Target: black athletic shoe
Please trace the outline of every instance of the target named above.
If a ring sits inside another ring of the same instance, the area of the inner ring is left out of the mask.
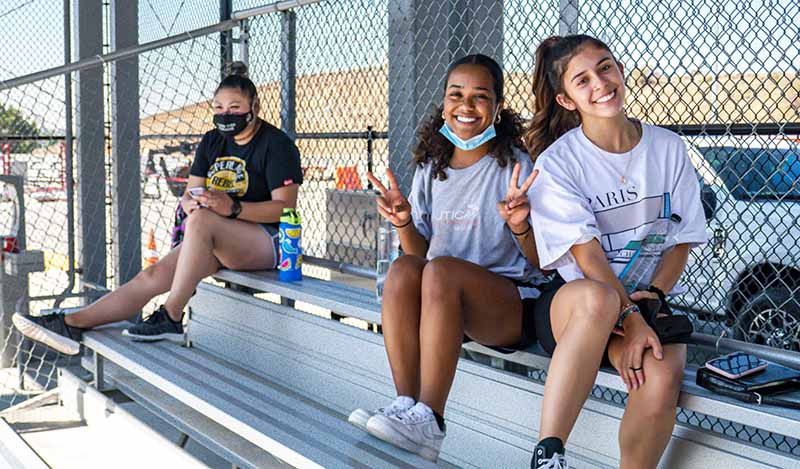
[[[561,440],[554,437],[549,437],[539,442],[535,449],[531,462],[531,469],[566,469],[569,467],[564,454],[564,448]]]
[[[169,340],[174,342],[181,343],[184,341],[184,333],[181,321],[173,321],[169,316],[165,307],[162,305],[151,315],[147,319],[143,320],[123,331],[123,335],[131,338],[136,341],[148,341]]]
[[[37,316],[23,315],[16,313],[12,316],[12,322],[20,333],[34,341],[44,344],[62,353],[69,355],[77,355],[80,350],[80,342],[84,329],[70,326],[65,323],[65,315],[64,310],[57,308],[48,314]]]

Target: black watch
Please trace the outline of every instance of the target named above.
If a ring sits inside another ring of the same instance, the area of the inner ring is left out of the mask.
[[[241,202],[238,199],[234,198],[233,200],[232,198],[233,204],[231,213],[227,216],[227,218],[232,219],[236,219],[241,214],[242,208]]]

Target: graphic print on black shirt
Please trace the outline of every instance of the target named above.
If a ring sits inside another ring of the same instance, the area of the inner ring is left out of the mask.
[[[205,134],[197,150],[190,174],[206,179],[206,189],[226,192],[246,202],[260,202],[272,200],[271,193],[275,189],[293,184],[302,184],[303,180],[299,152],[296,146],[284,132],[261,119],[259,127],[251,141],[244,145],[237,145],[233,139],[226,139],[216,130],[211,130]]]
[[[206,183],[206,189],[226,192],[237,197],[242,197],[247,193],[248,187],[248,174],[246,170],[246,162],[240,158],[233,156],[225,156],[216,159],[207,172]]]

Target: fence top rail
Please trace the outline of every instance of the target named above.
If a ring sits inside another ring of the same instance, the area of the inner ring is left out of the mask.
[[[230,30],[240,25],[242,21],[252,17],[286,10],[318,2],[321,0],[283,0],[268,5],[235,12],[231,19],[222,21],[216,24],[181,33],[135,46],[126,47],[107,54],[90,57],[78,61],[25,75],[0,82],[0,91],[17,87],[73,72],[84,70],[110,62],[126,59],[141,53],[216,33]]]

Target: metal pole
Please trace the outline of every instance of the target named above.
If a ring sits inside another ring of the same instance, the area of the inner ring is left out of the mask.
[[[281,67],[280,100],[281,105],[280,112],[281,128],[293,141],[296,136],[296,23],[296,16],[294,12],[290,10],[282,12],[281,33]]]
[[[63,293],[71,292],[74,288],[76,275],[75,268],[75,228],[74,197],[74,166],[73,143],[73,113],[71,72],[64,73],[65,93],[65,177],[67,205],[68,271],[68,284]],[[71,63],[71,16],[70,9],[72,0],[64,0],[63,4],[64,12],[64,65]]]
[[[108,54],[86,58],[70,64],[49,69],[0,82],[0,91],[36,82],[67,73],[94,67],[107,62],[123,59],[149,51],[197,38],[232,29],[238,26],[240,21],[251,17],[285,10],[305,5],[317,3],[322,0],[301,0],[277,2],[267,6],[244,10],[234,13],[229,20],[213,25],[178,34],[165,38],[153,41],[134,47],[125,48]]]
[[[240,29],[240,34],[238,40],[239,45],[240,49],[240,60],[245,64],[249,66],[249,20],[241,20]]]
[[[232,62],[232,31],[228,30],[220,32],[220,67],[221,79],[225,79],[225,73],[226,65]],[[220,0],[220,22],[225,22],[231,20],[232,10],[232,0]]]
[[[373,126],[368,126],[367,131],[367,171],[372,174],[373,170],[373,166],[374,162],[373,157],[373,142],[374,138],[373,133]],[[372,191],[373,187],[372,182],[368,178],[368,189]]]
[[[578,18],[579,20],[579,0],[559,0],[559,21],[558,26],[559,35],[566,35],[577,34],[579,31]]]

